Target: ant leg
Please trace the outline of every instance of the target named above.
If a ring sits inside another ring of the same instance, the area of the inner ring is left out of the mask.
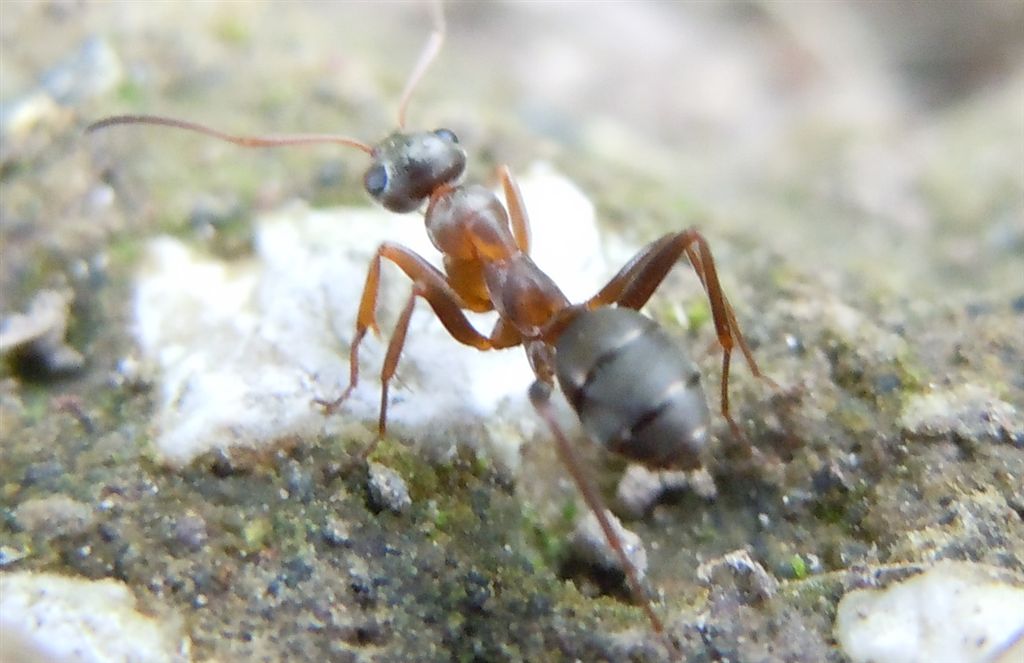
[[[413,293],[403,309],[389,343],[382,372],[382,406],[378,429],[381,438],[386,431],[386,402],[388,383],[394,374],[405,340],[409,322],[416,297],[426,299],[442,324],[451,336],[461,343],[482,350],[511,347],[520,343],[521,339],[514,329],[500,323],[496,325],[490,337],[480,334],[463,314],[465,304],[449,284],[444,274],[423,258],[406,247],[392,243],[384,243],[378,247],[369,267],[357,317],[356,330],[350,352],[350,383],[340,397],[332,401],[316,400],[330,413],[337,409],[357,386],[359,377],[359,347],[369,329],[379,334],[376,316],[382,258],[386,258],[400,268],[414,283]]]
[[[369,329],[379,336],[380,332],[376,319],[382,257],[398,265],[414,283],[424,283],[423,297],[427,298],[450,334],[460,342],[483,350],[489,348],[488,339],[477,332],[460,312],[465,307],[458,295],[450,288],[443,273],[417,254],[400,245],[386,242],[380,245],[371,261],[361,297],[356,322],[356,331],[350,347],[350,369],[349,384],[338,398],[331,400],[315,399],[316,403],[324,407],[328,414],[335,412],[355,389],[359,380],[359,349]]]
[[[400,315],[388,345],[380,376],[381,388],[378,428],[378,434],[374,441],[366,447],[360,455],[361,460],[365,461],[373,452],[384,437],[386,432],[387,410],[388,395],[390,382],[396,372],[397,366],[405,341],[409,324],[417,296],[421,294],[415,285]]]
[[[380,376],[381,388],[378,428],[378,435],[371,444],[366,447],[360,455],[360,459],[364,461],[371,455],[386,433],[389,385],[396,373],[399,360],[404,347],[411,318],[417,297],[422,297],[432,304],[430,290],[415,284],[396,324],[388,345]],[[521,343],[521,338],[514,328],[499,320],[488,339],[489,347],[480,349],[500,349],[513,346]],[[449,321],[442,319],[447,329]]]
[[[514,238],[520,250],[524,253],[529,254],[531,241],[529,220],[521,192],[508,166],[502,165],[498,171],[504,192]]]
[[[506,349],[520,345],[523,341],[521,336],[512,323],[503,318],[499,318],[495,324],[488,338],[491,344],[491,349]]]
[[[700,232],[693,228],[666,235],[648,245],[629,261],[601,291],[587,302],[589,308],[612,304],[635,309],[642,308],[681,256],[685,254],[707,294],[718,339],[723,351],[721,390],[721,412],[736,437],[742,439],[740,428],[731,416],[728,389],[729,374],[733,347],[738,344],[752,373],[757,377],[771,381],[761,372],[743,335],[732,308],[722,290],[712,254],[706,240]]]
[[[666,235],[645,246],[626,263],[609,281],[600,291],[584,303],[585,309],[592,309],[617,303],[623,291],[649,263],[652,256],[656,254],[671,242],[673,235]]]
[[[555,439],[558,456],[567,469],[589,509],[593,512],[601,528],[606,540],[620,562],[634,600],[642,607],[653,629],[669,647],[670,651],[679,651],[666,633],[662,621],[655,611],[651,601],[644,589],[637,570],[626,554],[621,540],[608,517],[608,512],[594,482],[585,469],[584,464],[577,455],[571,443],[558,425],[550,400],[552,385],[538,378],[530,387],[529,396],[531,403],[550,429]]]
[[[314,399],[314,402],[323,407],[327,414],[333,414],[347,399],[358,385],[359,377],[359,349],[368,329],[372,329],[376,336],[380,337],[380,330],[376,320],[376,311],[379,288],[382,244],[377,251],[371,261],[366,277],[358,311],[356,323],[356,331],[350,346],[350,369],[349,384],[340,396],[332,400]]]
[[[382,387],[379,419],[378,424],[378,440],[384,437],[386,430],[387,399],[389,384],[396,372],[400,356],[404,345],[416,298],[421,296],[431,302],[430,291],[416,284],[403,308],[389,342],[380,377]],[[499,319],[488,339],[488,347],[479,349],[501,349],[514,346],[521,342],[521,338],[513,327]],[[364,457],[368,456],[375,444],[366,453]],[[442,323],[448,326],[442,318]]]
[[[443,325],[451,336],[460,343],[482,350],[495,349],[491,339],[479,333],[464,315],[463,311],[469,308],[447,279],[446,275],[428,261],[410,249],[395,243],[385,242],[379,247],[374,259],[378,264],[381,258],[386,258],[404,272],[415,284],[421,297],[426,299]],[[368,324],[372,318],[377,295],[375,282],[371,302],[364,306],[368,316],[365,320]],[[360,315],[362,315],[364,308],[361,302]],[[368,295],[364,291],[364,298]]]

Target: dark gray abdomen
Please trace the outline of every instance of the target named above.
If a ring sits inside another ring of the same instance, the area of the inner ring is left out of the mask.
[[[556,346],[556,371],[561,388],[589,434],[614,452],[653,468],[693,469],[700,465],[700,452],[706,442],[709,414],[697,367],[655,322],[629,308],[602,308],[581,314],[562,334]]]

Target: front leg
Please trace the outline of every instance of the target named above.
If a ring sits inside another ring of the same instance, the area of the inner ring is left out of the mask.
[[[380,415],[378,425],[379,437],[386,433],[386,410],[388,386],[395,373],[404,344],[416,297],[426,299],[448,333],[459,342],[482,351],[513,346],[520,342],[520,338],[499,322],[490,336],[484,336],[477,331],[463,313],[467,307],[449,283],[445,275],[421,256],[406,247],[392,243],[383,243],[378,248],[369,267],[357,317],[355,334],[350,351],[350,381],[343,393],[336,400],[316,400],[329,413],[336,411],[351,394],[359,382],[359,348],[368,330],[372,329],[379,334],[376,316],[379,292],[381,261],[386,259],[398,266],[413,282],[413,291],[403,308],[389,342],[381,374],[382,388]]]

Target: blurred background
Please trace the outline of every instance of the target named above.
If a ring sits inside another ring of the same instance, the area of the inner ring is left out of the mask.
[[[717,501],[697,489],[630,525],[649,546],[652,585],[675,602],[706,594],[692,571],[708,559],[747,545],[781,579],[835,571],[855,585],[863,568],[952,557],[1019,568],[1020,460],[1024,299],[1024,4],[1017,0],[974,2],[448,2],[448,42],[407,109],[409,128],[451,127],[468,149],[471,177],[488,181],[502,162],[521,173],[537,160],[550,161],[592,197],[613,266],[659,234],[697,224],[711,242],[725,287],[760,363],[784,389],[771,391],[740,368],[731,379],[736,418],[770,451],[796,460],[765,466],[761,482],[719,466]],[[285,608],[251,627],[246,609],[262,612],[271,587],[312,565],[337,595],[370,587],[345,580],[361,550],[350,550],[347,526],[296,534],[302,555],[281,557],[249,523],[271,497],[286,517],[307,519],[305,504],[275,496],[297,476],[318,493],[309,506],[357,522],[362,542],[437,549],[435,539],[400,519],[370,517],[358,485],[339,492],[338,437],[302,445],[248,474],[227,457],[207,459],[182,473],[163,471],[151,454],[155,394],[140,367],[129,304],[150,236],[169,233],[229,270],[251,258],[254,218],[298,198],[320,207],[370,203],[361,189],[365,155],[334,146],[250,151],[197,135],[148,127],[121,127],[85,136],[86,125],[112,113],[154,113],[194,120],[235,133],[336,132],[372,143],[394,129],[400,92],[432,28],[429,6],[418,2],[4,2],[0,2],[0,312],[26,311],[39,293],[70,291],[37,334],[51,350],[65,336],[81,353],[70,380],[11,369],[0,376],[0,459],[5,515],[36,498],[74,494],[101,522],[75,537],[36,547],[53,529],[47,519],[5,518],[5,532],[22,547],[2,546],[0,563],[95,577],[124,576],[150,606],[166,602],[153,567],[192,588],[166,600],[186,615],[196,651],[208,656],[236,646],[248,657],[337,644],[308,638],[311,617],[351,607],[324,599],[322,585],[309,582],[274,599]],[[484,488],[494,503],[454,544],[460,569],[477,577],[479,543],[507,536],[519,556],[557,548],[572,517],[572,490],[547,444],[527,447],[513,496],[504,481]],[[571,604],[552,621],[512,594],[495,614],[444,640],[467,613],[463,603],[438,605],[431,585],[417,604],[441,611],[433,629],[417,610],[400,614],[394,649],[527,643],[524,631],[540,624],[569,647],[609,635]],[[753,620],[726,611],[700,622],[701,637],[773,649],[793,661],[835,657],[831,612],[840,592],[833,589]],[[703,303],[690,269],[676,269],[651,306],[652,316],[667,321],[687,302]],[[689,322],[694,356],[715,381],[719,370],[710,324],[688,308],[667,327]],[[433,581],[417,567],[374,548],[367,555],[383,577]],[[346,632],[353,650],[388,641],[370,623]],[[814,632],[808,650],[787,626]],[[385,593],[376,605],[406,606]],[[462,489],[445,497],[470,502]]]
[[[474,177],[488,178],[498,162],[522,171],[535,159],[551,159],[593,195],[604,219],[630,246],[644,243],[654,233],[698,223],[726,261],[740,261],[756,247],[837,287],[857,285],[929,297],[1009,296],[1022,291],[1024,236],[1024,4],[997,2],[889,3],[449,2],[445,7],[449,33],[443,53],[411,100],[409,126],[450,126],[468,147]],[[0,19],[3,190],[4,291],[18,266],[43,244],[101,244],[117,233],[215,226],[297,195],[322,205],[360,200],[361,157],[332,148],[249,151],[174,132],[123,129],[83,138],[82,126],[112,112],[153,112],[189,118],[237,132],[328,131],[374,140],[393,128],[400,89],[432,27],[425,3],[67,2],[4,2]]]

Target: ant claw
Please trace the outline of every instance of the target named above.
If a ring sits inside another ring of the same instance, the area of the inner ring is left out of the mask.
[[[341,406],[348,398],[352,390],[351,388],[347,388],[337,399],[313,398],[312,403],[322,408],[324,415],[333,415],[339,410]]]

